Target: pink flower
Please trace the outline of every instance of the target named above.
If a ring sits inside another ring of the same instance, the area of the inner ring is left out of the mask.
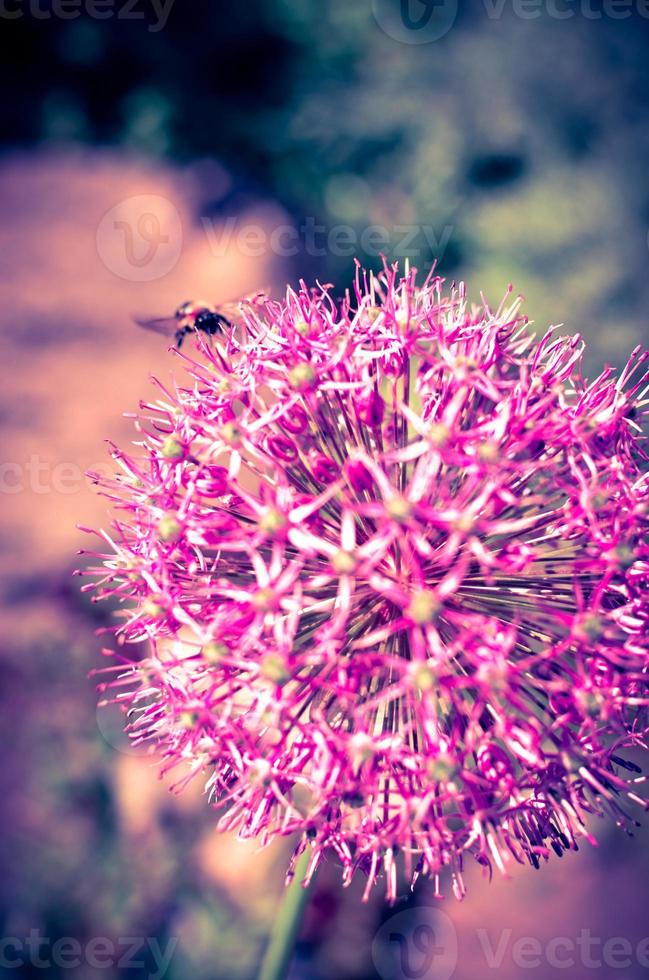
[[[200,773],[222,814],[220,826],[266,842],[278,835],[299,834],[296,855],[310,847],[309,878],[327,851],[338,855],[345,883],[360,869],[371,886],[384,875],[389,899],[395,898],[399,863],[410,878],[450,871],[455,894],[462,896],[464,855],[504,871],[511,860],[535,865],[589,837],[587,815],[607,811],[619,822],[627,821],[625,800],[637,801],[638,768],[623,751],[643,744],[647,729],[649,482],[641,423],[647,354],[635,350],[621,378],[608,369],[590,384],[580,374],[580,337],[532,340],[510,292],[498,309],[469,307],[462,286],[445,295],[441,279],[430,276],[423,286],[387,267],[379,278],[359,272],[353,294],[336,303],[326,288],[289,290],[283,303],[262,299],[242,307],[238,324],[210,346],[197,334],[198,359],[181,354],[190,381],[142,408],[139,440],[130,454],[114,451],[122,473],[103,487],[120,511],[101,562],[99,591],[124,603],[119,643],[147,643],[144,660],[121,660],[108,686],[129,714],[132,738],[157,742],[169,767],[183,766],[182,782]]]

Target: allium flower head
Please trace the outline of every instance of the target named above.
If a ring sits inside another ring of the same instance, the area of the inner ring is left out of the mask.
[[[358,273],[353,293],[335,302],[327,288],[288,290],[282,303],[260,297],[242,306],[238,322],[214,343],[197,336],[195,356],[180,355],[190,380],[142,408],[134,451],[113,453],[123,473],[103,486],[119,509],[107,555],[101,554],[100,594],[123,601],[120,643],[147,643],[144,659],[121,657],[107,690],[128,710],[131,737],[156,742],[169,768],[182,765],[180,783],[202,774],[213,802],[224,810],[219,825],[265,843],[278,835],[298,834],[297,854],[310,848],[309,878],[327,851],[338,856],[346,883],[358,869],[367,875],[367,891],[382,876],[393,900],[400,865],[411,879],[449,871],[455,893],[462,896],[465,855],[503,871],[512,860],[537,866],[551,854],[576,848],[590,814],[610,813],[623,824],[641,778],[623,750],[644,744],[647,725],[649,480],[642,432],[646,354],[635,351],[620,378],[608,368],[591,384],[582,379],[580,337],[532,339],[510,291],[498,309],[469,307],[462,287],[446,292],[432,273],[422,287],[388,267],[377,277]]]

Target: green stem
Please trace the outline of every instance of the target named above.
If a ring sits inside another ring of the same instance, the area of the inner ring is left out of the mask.
[[[271,934],[270,940],[263,959],[259,980],[285,980],[293,957],[294,947],[301,921],[309,896],[310,889],[302,887],[301,881],[307,870],[310,854],[308,846],[296,863],[294,878],[286,891]]]

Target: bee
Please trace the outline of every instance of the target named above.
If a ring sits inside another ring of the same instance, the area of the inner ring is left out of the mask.
[[[186,336],[196,330],[210,336],[222,334],[233,326],[229,309],[226,317],[226,307],[217,308],[207,303],[188,301],[181,304],[172,317],[148,318],[150,319],[135,318],[135,322],[143,328],[161,334],[175,337],[176,348],[180,348]]]

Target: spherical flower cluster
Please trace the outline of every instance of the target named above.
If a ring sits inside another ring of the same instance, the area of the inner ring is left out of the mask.
[[[121,655],[105,690],[128,711],[131,737],[156,743],[169,767],[183,766],[177,786],[200,773],[222,814],[220,826],[266,843],[278,835],[298,835],[294,859],[309,848],[308,880],[326,853],[337,856],[347,883],[358,869],[367,876],[367,892],[382,877],[393,900],[401,869],[410,878],[449,874],[455,894],[462,896],[465,856],[504,871],[511,860],[534,865],[590,836],[589,815],[610,812],[619,824],[628,821],[629,800],[641,803],[639,769],[624,750],[643,746],[648,726],[649,482],[642,431],[646,354],[635,351],[620,378],[608,368],[591,384],[582,379],[580,337],[533,339],[510,291],[498,309],[468,305],[463,286],[446,291],[432,273],[423,285],[387,266],[378,277],[358,271],[354,290],[336,302],[327,288],[288,290],[282,302],[257,296],[217,338],[195,337],[196,355],[180,354],[190,380],[142,407],[135,450],[113,453],[122,473],[102,486],[120,510],[98,563],[99,595],[123,602],[119,643],[147,644],[144,657]]]

